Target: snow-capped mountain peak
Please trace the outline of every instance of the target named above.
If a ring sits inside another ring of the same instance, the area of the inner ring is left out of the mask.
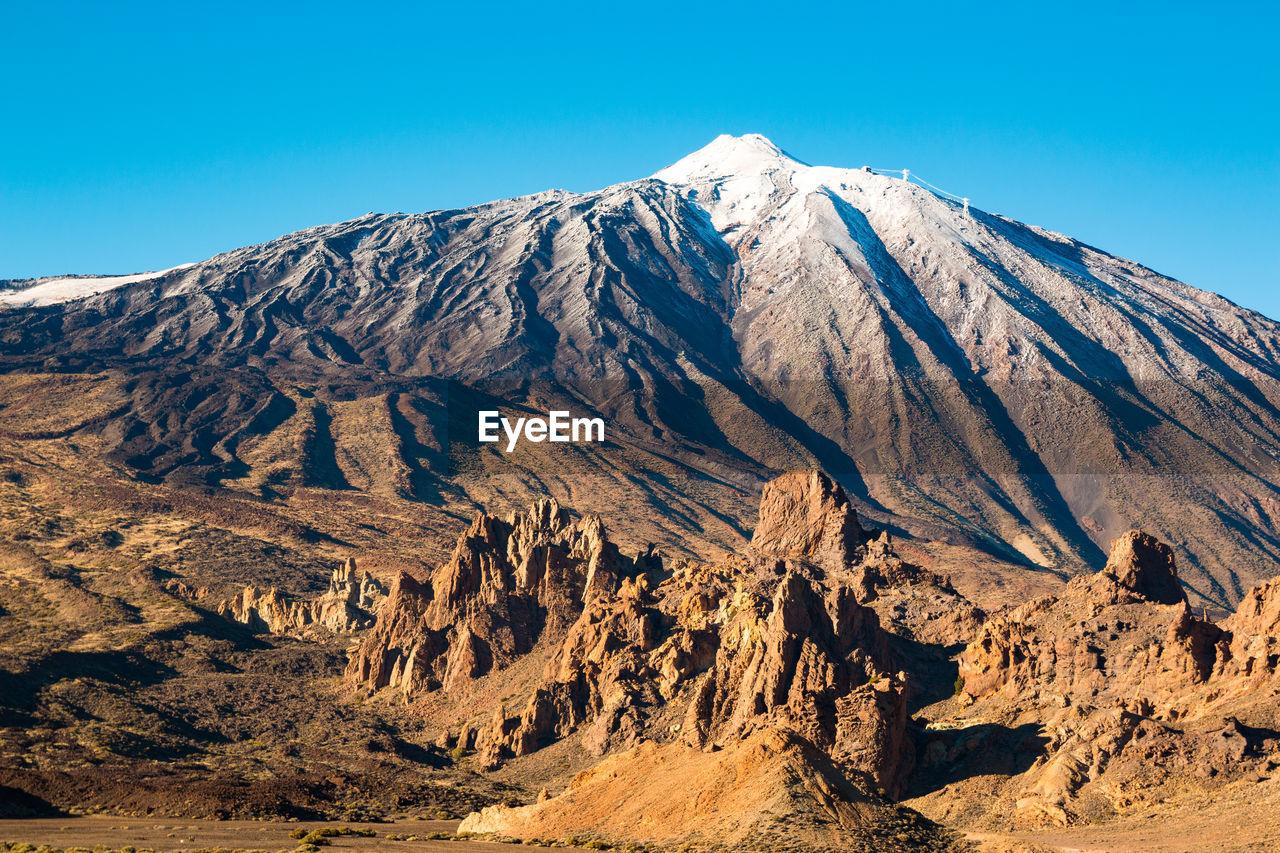
[[[861,168],[814,166],[794,158],[761,134],[724,135],[654,175],[707,213],[713,226],[732,247],[745,240],[758,249],[757,260],[767,255],[783,266],[795,266],[788,258],[799,244],[814,238],[833,245],[850,257],[864,255],[857,235],[850,235],[848,217],[851,210],[876,220],[891,240],[904,228],[932,231],[941,228],[953,234],[960,224],[958,205],[946,205],[931,193],[904,180]]]
[[[722,134],[707,145],[651,176],[670,184],[688,184],[723,178],[759,175],[774,171],[793,171],[808,165],[790,156],[762,134],[748,134],[741,136]]]
[[[76,299],[32,313],[7,308],[69,284],[42,282],[0,298],[0,361],[27,369],[66,365],[88,370],[202,364],[220,378],[227,369],[272,370],[285,384],[316,375],[411,385],[424,378],[445,379],[503,395],[531,381],[547,381],[605,417],[618,441],[670,451],[712,477],[817,464],[849,474],[865,501],[903,526],[963,524],[968,536],[1043,565],[1088,565],[1110,539],[1136,524],[1184,544],[1186,577],[1223,601],[1239,596],[1236,577],[1257,577],[1280,550],[1280,535],[1252,538],[1280,494],[1280,324],[1093,247],[983,211],[889,172],[806,165],[760,135],[722,136],[654,176],[587,193],[550,193],[425,214],[372,216],[302,231],[144,280],[74,279]],[[188,464],[190,435],[209,427],[194,420],[171,433],[172,451],[120,445],[121,459],[156,460],[153,476],[168,476],[174,465],[199,465],[201,482],[229,463],[221,452]],[[137,424],[176,423],[169,409],[139,413]],[[219,414],[230,436],[259,425]],[[148,429],[121,423],[114,435],[135,437]],[[1127,488],[1160,476],[1160,487]]]

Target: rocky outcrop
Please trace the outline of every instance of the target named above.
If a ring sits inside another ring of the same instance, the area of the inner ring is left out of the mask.
[[[761,729],[785,729],[832,758],[864,788],[895,792],[911,762],[905,676],[892,674],[886,636],[872,610],[858,603],[850,561],[864,556],[863,534],[841,489],[818,471],[786,474],[765,488],[758,531],[747,554],[716,564],[681,563],[656,586],[644,575],[624,579],[616,593],[590,599],[544,666],[542,677],[516,714],[499,709],[475,739],[481,767],[493,767],[576,732],[583,747],[597,755],[632,746],[655,727],[670,738],[695,748],[729,748]]]
[[[498,709],[489,725],[478,733],[477,746],[482,766],[495,766],[507,757],[526,755],[583,727],[583,745],[596,756],[616,747],[634,744],[646,724],[641,710],[661,701],[651,654],[657,644],[660,618],[647,578],[642,576],[625,580],[617,595],[590,601],[544,668],[542,679],[518,715],[508,717]]]
[[[1280,666],[1280,577],[1251,590],[1241,601],[1235,613],[1220,625],[1230,637],[1227,653],[1219,668],[1220,674],[1227,677],[1234,676],[1249,679],[1260,679],[1275,676]]]
[[[1231,779],[1269,759],[1275,727],[1236,713],[1248,697],[1271,697],[1280,622],[1280,581],[1249,593],[1237,614],[1217,625],[1189,607],[1171,550],[1138,530],[1119,537],[1103,570],[1073,579],[1062,590],[986,616],[940,576],[899,558],[891,536],[864,531],[838,485],[816,471],[786,474],[765,490],[754,544],[743,554],[711,563],[623,557],[593,519],[576,522],[551,501],[503,520],[479,515],[431,580],[398,577],[373,631],[351,658],[349,683],[368,689],[393,688],[410,700],[438,690],[458,703],[435,699],[428,707],[464,709],[437,743],[485,771],[573,738],[565,753],[601,757],[564,792],[523,807],[490,809],[468,818],[465,829],[542,837],[596,832],[602,838],[682,843],[709,823],[721,839],[763,832],[756,815],[783,816],[821,845],[828,829],[846,834],[858,820],[875,820],[878,798],[916,796],[922,786],[942,797],[942,778],[999,780],[1000,794],[965,805],[1020,824],[1066,824],[1160,800],[1165,779]],[[519,665],[515,696],[501,680],[463,689],[488,674]],[[765,779],[784,773],[783,795],[744,778],[748,765]],[[925,726],[912,720],[931,701],[948,715]],[[955,675],[949,655],[967,638]]]
[[[260,632],[282,634],[300,630],[306,625],[303,621],[303,603],[273,587],[263,591],[247,585],[237,597],[219,603],[218,614]]]
[[[848,588],[825,589],[800,566],[791,566],[776,584],[771,598],[745,593],[723,611],[714,664],[693,684],[683,726],[686,739],[696,744],[735,742],[760,727],[773,725],[793,730],[866,775],[874,786],[895,788],[901,735],[906,723],[902,682],[887,676],[885,638],[872,611],[858,604]],[[877,752],[894,756],[887,764],[857,760],[858,744],[852,732],[875,732]],[[879,692],[889,694],[888,701],[877,701]]]
[[[963,732],[976,720],[988,727],[996,720],[1010,732],[1032,724],[1047,735],[1035,761],[1019,778],[1013,812],[1025,823],[1068,824],[1085,815],[1128,811],[1146,799],[1159,800],[1159,787],[1175,779],[1236,779],[1271,749],[1276,666],[1280,655],[1280,582],[1272,581],[1247,593],[1236,613],[1218,625],[1196,615],[1185,600],[1171,549],[1141,531],[1130,531],[1115,541],[1106,567],[1096,575],[1074,578],[1060,595],[1043,597],[990,617],[959,659],[960,714],[947,725]],[[950,749],[942,731],[925,739],[926,764]],[[965,761],[994,760],[986,750],[1008,747],[980,746]],[[1250,712],[1258,722],[1248,727],[1232,716]]]
[[[577,775],[563,793],[524,807],[492,806],[465,818],[460,832],[490,832],[527,838],[592,837],[614,843],[629,841],[675,846],[694,841],[700,849],[821,851],[837,849],[909,850],[951,850],[945,831],[858,789],[823,752],[792,732],[765,726],[731,749],[709,754],[688,744],[645,741]]]
[[[398,686],[408,694],[418,687],[409,675],[416,671],[417,655],[434,658],[445,651],[443,638],[423,630],[422,623],[432,598],[430,586],[401,571],[393,580],[390,591],[373,629],[353,653],[346,669],[347,680],[374,690],[389,686]]]
[[[1274,727],[1235,712],[1244,696],[1266,697],[1275,671],[1280,582],[1252,592],[1236,615],[1218,625],[1192,610],[1182,591],[1171,549],[1136,530],[1119,538],[1103,571],[1071,580],[1061,591],[985,617],[941,576],[901,559],[890,536],[864,531],[837,484],[815,471],[786,474],[764,491],[758,530],[745,554],[710,563],[624,557],[611,546],[595,520],[574,521],[552,501],[504,519],[478,515],[449,560],[427,580],[398,577],[375,627],[350,659],[349,683],[367,689],[393,688],[410,701],[441,690],[424,708],[461,710],[436,743],[484,771],[558,744],[555,755],[597,755],[602,761],[562,793],[523,807],[491,809],[468,818],[466,829],[538,836],[597,833],[608,839],[686,841],[702,822],[717,825],[717,838],[762,831],[755,814],[845,833],[864,805],[946,787],[935,779],[996,779],[1001,792],[984,800],[1017,824],[1067,823],[1160,799],[1162,778],[1233,778],[1267,758]],[[784,797],[741,776],[751,755],[763,762],[762,778],[782,767]],[[921,707],[931,704],[948,715],[922,726]],[[968,637],[955,676],[951,648]],[[677,813],[691,797],[706,809]],[[510,681],[482,679],[511,667]]]
[[[607,539],[598,518],[589,516],[577,522],[553,499],[542,499],[522,513],[514,513],[504,519],[480,512],[458,541],[449,560],[424,582],[403,574],[393,583],[393,591],[373,630],[351,658],[345,675],[350,686],[371,690],[394,687],[406,698],[435,690],[456,691],[474,679],[503,668],[532,649],[542,637],[561,638],[588,605],[617,591],[622,581],[657,570],[660,563],[651,553],[634,559],[623,557]]]
[[[990,618],[959,658],[959,671],[965,694],[978,699],[999,691],[1014,697],[1030,691],[1051,692],[1064,697],[1083,696],[1164,700],[1191,684],[1203,683],[1213,669],[1221,630],[1193,614],[1178,582],[1170,549],[1139,531],[1131,531],[1115,541],[1105,570],[1095,575],[1074,578],[1060,596],[1045,596]]]
[[[840,568],[852,563],[861,547],[864,534],[845,492],[839,485],[817,470],[788,472],[766,484],[761,497],[759,519],[751,541],[751,548],[762,557],[809,560],[825,567]]]
[[[322,628],[337,633],[355,631],[372,625],[386,598],[385,588],[369,574],[358,569],[354,558],[349,558],[332,572],[327,592],[314,599],[299,599],[273,587],[264,591],[247,585],[237,597],[220,603],[217,609],[219,614],[259,631],[277,634],[299,634],[315,628]]]
[[[771,599],[741,589],[716,601],[703,592],[700,611],[685,595],[681,602],[688,622],[673,621],[643,578],[625,582],[617,597],[596,602],[585,610],[544,670],[543,680],[517,717],[496,716],[476,742],[485,766],[493,766],[506,757],[524,755],[580,728],[586,749],[597,754],[634,744],[668,703],[685,709],[667,728],[693,747],[719,747],[734,744],[759,728],[773,726],[794,731],[859,773],[868,786],[896,790],[904,766],[905,696],[903,678],[886,676],[880,668],[886,649],[872,612],[859,606],[845,589],[825,596],[813,580],[794,570],[778,580]]]
[[[1150,601],[1164,604],[1175,605],[1186,601],[1186,595],[1179,581],[1172,551],[1168,546],[1148,534],[1138,530],[1130,530],[1113,542],[1108,561],[1102,573],[1109,576],[1121,586]]]
[[[735,747],[762,730],[787,731],[827,757],[863,790],[897,793],[915,758],[909,725],[907,676],[893,668],[888,638],[874,610],[858,602],[859,588],[889,598],[895,578],[942,591],[942,581],[895,558],[889,537],[875,538],[872,548],[842,489],[816,470],[785,474],[765,488],[754,542],[745,554],[716,563],[678,562],[665,568],[652,553],[629,559],[617,552],[593,517],[575,523],[555,501],[545,500],[504,520],[480,513],[430,581],[399,576],[373,630],[353,653],[346,673],[350,687],[375,691],[390,687],[407,700],[435,691],[464,698],[472,681],[517,664],[537,674],[516,702],[495,703],[485,722],[441,735],[440,743],[474,751],[477,765],[488,770],[571,736],[590,754],[603,756],[656,737],[700,751]]]

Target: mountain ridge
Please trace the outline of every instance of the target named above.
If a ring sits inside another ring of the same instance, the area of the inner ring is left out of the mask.
[[[761,137],[723,137],[652,176],[587,193],[552,191],[455,210],[367,217],[306,230],[72,303],[0,313],[0,361],[6,370],[172,372],[176,365],[247,372],[252,385],[316,387],[324,407],[391,389],[448,426],[446,462],[428,472],[446,492],[482,454],[465,435],[475,397],[542,410],[553,401],[605,417],[628,460],[582,459],[589,476],[629,481],[650,504],[673,503],[672,475],[705,491],[668,516],[673,531],[725,548],[739,534],[707,534],[706,521],[720,516],[741,531],[748,498],[772,472],[817,464],[835,475],[869,518],[903,532],[958,537],[1014,563],[1071,572],[1101,565],[1105,543],[1135,525],[1173,543],[1194,596],[1221,607],[1235,602],[1280,554],[1274,519],[1280,505],[1280,323],[1068,238],[951,201],[903,180],[857,170],[803,164]],[[274,419],[242,406],[206,417],[210,450],[192,449],[217,487],[246,465],[237,448],[266,440]],[[513,461],[512,502],[528,496],[552,463],[533,457]],[[175,470],[149,470],[150,451],[116,454],[143,474],[168,479]],[[175,416],[167,402],[145,413],[135,397],[139,428]],[[187,440],[150,427],[159,446]]]

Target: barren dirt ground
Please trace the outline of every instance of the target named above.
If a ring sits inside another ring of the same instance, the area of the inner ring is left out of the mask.
[[[513,850],[517,845],[470,841],[440,840],[393,840],[386,836],[421,836],[432,832],[455,832],[460,821],[428,821],[410,820],[372,824],[331,824],[307,822],[260,821],[164,820],[94,816],[41,819],[0,820],[0,841],[52,846],[62,848],[104,846],[113,849],[129,846],[160,851],[185,851],[217,848],[266,851],[293,850],[299,843],[288,834],[299,827],[312,829],[328,826],[351,826],[376,830],[377,837],[344,836],[330,839],[332,850],[375,851],[403,851],[407,853],[481,853]]]
[[[966,836],[984,853],[1087,853],[1236,853],[1240,851],[1280,851],[1280,776],[1257,782],[1242,780],[1213,795],[1178,798],[1143,811],[1105,824],[1004,834],[973,832]]]

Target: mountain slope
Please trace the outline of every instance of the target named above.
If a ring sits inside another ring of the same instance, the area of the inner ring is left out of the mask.
[[[701,550],[740,542],[752,493],[772,471],[818,464],[838,477],[868,516],[897,529],[972,544],[1011,562],[1069,570],[1102,564],[1102,545],[1137,525],[1174,544],[1193,598],[1230,605],[1280,557],[1274,514],[1280,509],[1280,326],[1256,313],[1071,239],[948,201],[912,183],[864,171],[804,165],[759,136],[725,137],[649,178],[582,194],[555,191],[458,210],[360,219],[303,231],[66,304],[0,313],[0,359],[8,370],[117,371],[121,410],[102,426],[117,461],[149,477],[216,486],[248,483],[273,500],[293,488],[279,463],[299,445],[313,486],[359,490],[397,481],[406,500],[491,502],[579,488],[596,501],[574,500],[626,534],[638,500],[661,512],[664,528],[645,532]],[[610,440],[603,448],[528,446],[509,457],[474,440],[475,411],[497,403],[545,412],[553,403],[606,418]],[[381,441],[333,414],[339,406],[381,397],[389,412]],[[343,444],[368,448],[404,476],[340,473],[370,454],[341,453]],[[198,402],[147,389],[204,387]],[[229,375],[244,389],[226,394]],[[318,415],[299,426],[299,410]]]

